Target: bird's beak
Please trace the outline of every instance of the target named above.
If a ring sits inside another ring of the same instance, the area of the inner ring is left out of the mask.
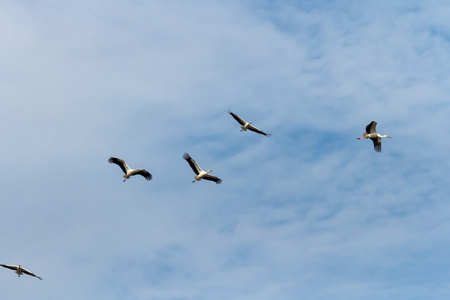
[[[392,138],[393,137],[387,136],[388,138]]]

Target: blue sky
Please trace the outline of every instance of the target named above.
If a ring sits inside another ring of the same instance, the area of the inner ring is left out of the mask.
[[[3,161],[0,232],[3,242],[0,251],[1,264],[20,264],[45,279],[21,277],[6,269],[0,271],[0,285],[4,299],[289,299],[448,299],[450,295],[449,273],[450,225],[448,142],[450,80],[448,75],[450,56],[450,4],[444,1],[298,1],[114,1],[3,1],[0,5],[0,88],[2,107],[0,114]],[[204,168],[223,179],[223,185],[206,182],[191,183],[195,175],[181,156],[186,151]],[[131,168],[147,168],[155,179],[133,178],[122,184],[122,170],[106,161],[112,155],[126,160]],[[371,120],[378,121],[378,131],[394,138],[382,141],[383,152],[375,153],[371,141],[356,141]],[[274,136],[268,138],[249,132],[240,133],[238,124],[226,113],[229,109]]]

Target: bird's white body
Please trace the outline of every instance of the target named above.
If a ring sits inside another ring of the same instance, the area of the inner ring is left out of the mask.
[[[22,274],[23,276],[23,268],[19,265],[16,270],[15,272],[18,276],[19,278]]]
[[[247,131],[247,130],[252,122],[250,121],[251,122],[247,122],[242,126],[241,127],[241,131],[240,129],[241,133],[243,131]]]
[[[203,171],[200,167],[199,169],[199,175],[198,175],[194,177],[196,179],[192,182],[194,183],[196,181],[201,181],[207,174],[208,176],[208,173],[212,172],[212,170],[206,171],[207,172]]]
[[[380,135],[380,134],[376,132],[377,133],[370,133],[368,137],[369,138],[391,138],[390,136],[386,135]]]
[[[133,170],[129,168],[128,167],[127,165],[127,173],[124,175],[123,176],[124,179],[125,177],[124,182],[132,176],[136,174],[139,170],[137,168]]]

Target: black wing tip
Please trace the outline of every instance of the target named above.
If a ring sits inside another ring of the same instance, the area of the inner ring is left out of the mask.
[[[183,154],[183,159],[187,160],[191,159],[190,155],[186,152]]]
[[[17,266],[9,265],[0,264],[0,266],[13,270],[16,270],[17,268]]]
[[[382,151],[381,148],[381,144],[376,145],[374,146],[374,150],[377,152],[381,152]]]
[[[153,177],[151,173],[150,174],[147,170],[143,169],[141,169],[136,173],[133,175],[139,175],[143,177],[147,180],[152,180]]]
[[[249,128],[249,130],[265,136],[267,137],[271,137],[272,135],[273,134],[263,132],[263,131],[254,130]]]
[[[239,117],[237,115],[230,111],[227,112],[237,121],[240,122],[239,119]]]
[[[207,177],[204,177],[203,180],[212,181],[216,183],[216,184],[220,184],[224,181],[223,180],[215,176],[211,176]]]
[[[118,161],[119,159],[115,157],[110,157],[108,160],[109,163],[114,163]]]

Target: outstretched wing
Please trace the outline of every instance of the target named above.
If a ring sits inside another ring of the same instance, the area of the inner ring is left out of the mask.
[[[113,157],[110,157],[108,161],[109,163],[113,163],[119,166],[126,175],[127,173],[130,169],[124,160]]]
[[[9,265],[0,264],[0,266],[13,270],[17,270],[17,266]]]
[[[229,112],[229,113],[239,124],[244,125],[247,123],[241,118],[235,114],[231,112]]]
[[[376,133],[376,128],[377,122],[373,121],[371,123],[366,126],[366,132],[370,134],[371,133]]]
[[[194,172],[198,175],[199,175],[199,173],[203,171],[197,164],[190,156],[188,153],[184,153],[183,158],[187,161]]]
[[[152,179],[152,175],[147,171],[145,169],[141,169],[139,170],[134,174],[132,175],[139,175],[143,176],[146,180],[150,180]]]
[[[21,268],[23,273],[24,273],[31,276],[35,277],[41,280],[43,280],[42,278],[25,269],[23,268]]]
[[[219,178],[215,176],[207,174],[208,175],[205,175],[202,179],[206,180],[213,181],[217,184],[221,184],[222,183],[222,179]]]
[[[257,133],[267,136],[271,136],[271,134],[268,134],[257,128],[251,125],[249,125],[248,130],[250,130]]]
[[[371,138],[371,139],[373,142],[374,146],[374,150],[377,152],[381,152],[381,138]]]

